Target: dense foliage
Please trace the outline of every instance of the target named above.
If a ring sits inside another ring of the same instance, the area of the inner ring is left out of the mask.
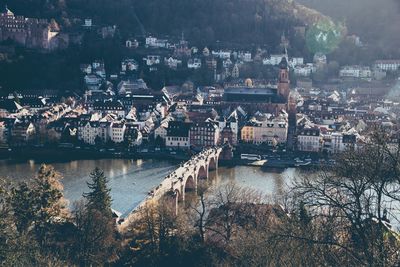
[[[93,18],[96,25],[117,25],[125,36],[128,35],[148,33],[179,36],[184,32],[194,43],[209,44],[217,40],[241,43],[264,43],[272,46],[276,45],[282,33],[292,26],[304,25],[322,17],[319,13],[315,12],[288,0],[194,0],[190,1],[182,0],[151,0],[147,1],[135,0],[122,0],[118,1],[108,0],[51,0],[47,1],[37,0],[15,0],[7,2],[17,13],[30,16],[54,18],[65,28],[73,25],[76,19]]]
[[[177,215],[168,194],[157,202],[150,201],[141,209],[136,218],[123,226],[118,226],[111,215],[111,201],[106,178],[101,170],[95,169],[91,175],[90,189],[82,201],[76,204],[72,212],[67,212],[59,176],[51,166],[42,166],[33,181],[12,185],[1,182],[0,187],[0,264],[6,266],[313,266],[398,266],[399,260],[400,237],[390,222],[395,226],[398,222],[398,195],[400,188],[400,172],[398,147],[388,144],[385,135],[380,133],[373,136],[373,143],[359,150],[350,150],[339,156],[336,168],[324,168],[314,174],[300,177],[283,199],[279,198],[268,202],[257,192],[228,183],[210,190],[206,181],[198,182],[196,194],[187,192],[184,202]]]

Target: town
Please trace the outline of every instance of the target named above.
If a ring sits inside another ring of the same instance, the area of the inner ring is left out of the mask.
[[[217,266],[399,266],[400,230],[400,59],[398,31],[400,20],[400,1],[394,0],[189,0],[29,0],[3,0],[0,6],[0,266]]]
[[[336,66],[337,75],[323,83],[316,83],[311,77],[315,74],[323,73],[330,66],[326,55],[319,53],[315,54],[312,62],[305,62],[304,57],[292,57],[287,48],[290,44],[283,34],[281,40],[282,53],[271,54],[260,48],[254,52],[226,49],[212,50],[206,47],[190,47],[183,34],[176,43],[149,35],[140,42],[136,39],[126,40],[125,47],[131,51],[140,50],[145,52],[143,59],[125,58],[120,63],[120,70],[116,73],[107,73],[104,61],[100,59],[90,62],[84,62],[79,66],[86,90],[81,96],[75,93],[64,94],[53,90],[25,90],[3,95],[0,102],[0,141],[3,154],[19,151],[53,149],[60,150],[94,150],[105,155],[120,156],[124,155],[137,156],[166,155],[172,158],[182,156],[186,157],[209,147],[228,146],[235,152],[233,156],[237,158],[247,154],[257,155],[256,159],[279,159],[287,155],[301,163],[298,157],[318,159],[321,155],[328,157],[350,148],[360,147],[369,142],[369,134],[379,127],[389,133],[394,146],[398,141],[397,117],[400,105],[395,98],[400,60],[380,60],[369,66]],[[200,75],[206,74],[209,85],[199,86],[189,80],[180,84],[163,86],[161,90],[149,87],[141,76],[143,70],[157,74],[163,68],[194,71]],[[13,38],[18,42],[31,47],[35,43],[46,50],[51,48],[50,34],[46,44],[21,37],[20,30],[15,31],[13,23],[21,28],[22,19],[31,26],[30,20],[15,16],[7,7],[0,19],[1,39]],[[239,74],[252,66],[262,66],[269,74],[269,79],[245,78]],[[82,27],[88,28],[93,27],[92,21],[88,18]],[[363,46],[358,37],[349,36],[356,44]],[[227,159],[231,159],[233,155],[228,153]],[[51,25],[45,28],[51,32]]]

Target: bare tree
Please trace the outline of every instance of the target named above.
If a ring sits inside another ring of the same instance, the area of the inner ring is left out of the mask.
[[[341,256],[345,256],[352,265],[381,266],[393,265],[399,256],[395,252],[398,247],[397,235],[393,231],[388,223],[388,211],[391,205],[398,201],[395,193],[399,192],[399,163],[398,150],[389,146],[383,133],[375,133],[372,137],[371,143],[358,150],[348,151],[339,156],[335,167],[322,170],[317,175],[304,177],[295,184],[293,192],[304,204],[310,215],[314,234],[310,236],[298,231],[286,234],[293,239],[304,240],[315,246],[325,245],[328,249],[324,255],[336,259]]]

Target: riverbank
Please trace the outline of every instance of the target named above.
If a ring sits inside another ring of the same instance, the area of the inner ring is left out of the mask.
[[[69,148],[30,147],[23,147],[25,148],[1,149],[0,152],[0,159],[4,160],[21,161],[34,160],[38,162],[48,163],[57,162],[66,162],[76,160],[89,160],[112,159],[118,159],[147,160],[151,159],[158,160],[165,160],[172,161],[177,163],[187,161],[193,156],[185,152],[177,151],[148,151],[136,151],[132,152],[126,151],[121,152],[114,149],[109,149]],[[274,169],[297,168],[312,168],[320,166],[321,162],[319,160],[311,159],[307,161],[300,161],[291,157],[280,158],[280,156],[276,158],[266,158],[262,160],[256,161],[241,159],[237,157],[230,160],[220,160],[218,165],[227,167],[244,166],[260,167],[264,169],[272,168]]]

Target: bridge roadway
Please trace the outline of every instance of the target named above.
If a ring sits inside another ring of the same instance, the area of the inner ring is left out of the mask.
[[[123,231],[134,221],[140,216],[140,211],[149,203],[153,201],[158,201],[163,197],[168,196],[169,203],[164,204],[172,204],[177,214],[178,208],[178,203],[185,200],[185,192],[197,190],[197,184],[202,179],[207,180],[209,176],[209,172],[218,168],[218,161],[222,148],[218,147],[216,148],[209,148],[192,157],[191,159],[184,163],[177,169],[165,177],[161,184],[148,193],[150,194],[133,210],[131,212],[120,225],[120,230]]]

